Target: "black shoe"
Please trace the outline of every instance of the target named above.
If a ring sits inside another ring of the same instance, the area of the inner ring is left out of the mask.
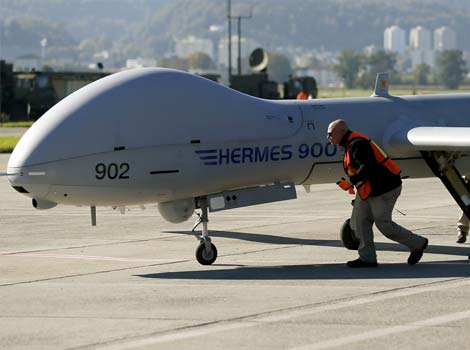
[[[349,261],[347,262],[347,266],[353,268],[363,268],[372,267],[376,267],[378,266],[377,262],[368,262],[364,261],[359,258],[360,259],[352,260],[354,261]]]
[[[408,261],[407,261],[409,265],[413,265],[419,262],[423,255],[424,250],[427,248],[428,244],[428,240],[429,239],[425,238],[425,243],[422,248],[412,251],[409,256]]]
[[[464,243],[466,242],[467,234],[469,233],[461,231],[460,232],[457,238],[456,243]]]

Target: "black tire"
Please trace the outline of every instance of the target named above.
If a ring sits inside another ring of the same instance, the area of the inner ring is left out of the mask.
[[[210,265],[214,263],[217,257],[217,250],[214,244],[211,243],[211,253],[209,254],[208,255],[207,250],[204,242],[201,242],[197,248],[196,251],[196,258],[198,262],[202,265]]]
[[[352,229],[350,225],[350,219],[347,219],[344,223],[341,228],[340,234],[341,240],[345,248],[349,249],[350,250],[357,250],[359,247],[360,241],[355,235],[355,233]]]

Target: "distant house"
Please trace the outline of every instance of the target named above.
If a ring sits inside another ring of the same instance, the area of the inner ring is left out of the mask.
[[[126,69],[130,69],[146,67],[156,67],[158,62],[154,59],[137,57],[132,59],[127,59],[126,64]]]

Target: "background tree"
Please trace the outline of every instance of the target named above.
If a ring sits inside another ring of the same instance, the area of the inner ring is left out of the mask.
[[[287,80],[289,76],[293,73],[293,70],[289,58],[283,55],[274,53],[269,53],[269,62],[267,70],[270,79],[279,82],[283,82]]]
[[[390,53],[380,50],[375,52],[370,55],[365,57],[364,62],[362,73],[358,80],[358,85],[365,89],[369,89],[374,87],[376,79],[377,73],[384,72],[390,72],[390,80],[396,82],[399,78],[397,73],[395,69],[396,60],[396,56],[394,53]]]
[[[188,58],[189,69],[200,69],[205,70],[216,69],[216,66],[211,57],[206,54],[207,53],[199,52],[194,52],[189,55]]]
[[[166,68],[178,69],[179,70],[187,71],[189,67],[188,62],[188,60],[183,58],[177,57],[172,57],[168,58],[164,58],[160,60],[158,65],[161,67]]]
[[[422,63],[417,65],[413,73],[414,82],[421,85],[427,85],[429,81],[429,77],[431,72],[430,66],[426,64]]]
[[[344,49],[340,54],[338,58],[338,63],[332,67],[337,74],[341,79],[342,77],[345,87],[349,89],[354,88],[358,77],[358,73],[361,67],[363,57],[353,49]]]
[[[440,82],[450,89],[457,89],[462,82],[465,78],[465,74],[467,74],[467,70],[465,62],[463,59],[462,51],[458,50],[447,50],[442,52],[438,58],[437,62],[438,72],[437,76],[439,81]]]

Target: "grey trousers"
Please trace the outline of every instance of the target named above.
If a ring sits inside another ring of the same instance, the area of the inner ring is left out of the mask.
[[[422,248],[425,242],[424,238],[415,234],[392,221],[392,212],[395,204],[401,192],[401,186],[400,186],[382,195],[362,200],[357,193],[351,218],[351,225],[360,239],[360,245],[358,251],[360,259],[367,262],[376,262],[377,260],[372,228],[374,223],[380,232],[393,241],[400,243],[408,247],[411,251]]]
[[[458,219],[457,226],[458,227],[456,227],[459,234],[461,232],[468,233],[469,229],[469,220],[462,210],[459,220]]]

